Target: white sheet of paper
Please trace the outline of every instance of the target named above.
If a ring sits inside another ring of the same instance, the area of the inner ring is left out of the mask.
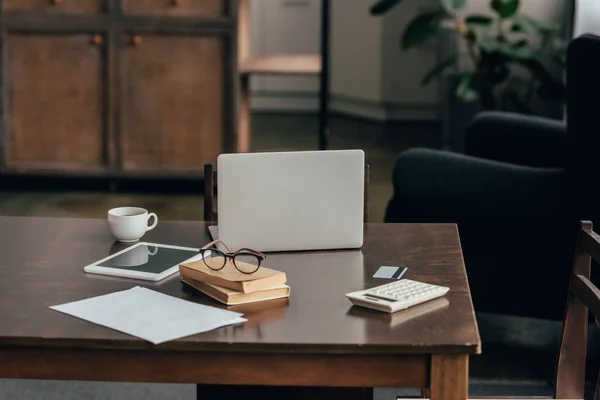
[[[50,307],[54,310],[100,325],[146,340],[154,344],[158,344],[183,337],[212,330],[221,327],[246,322],[243,314],[195,303],[170,296],[139,286],[131,289],[112,293],[83,300]]]

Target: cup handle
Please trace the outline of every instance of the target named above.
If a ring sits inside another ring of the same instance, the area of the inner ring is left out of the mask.
[[[152,249],[154,250],[150,250],[150,247],[148,247],[148,251],[149,255],[153,256],[157,254],[158,250],[158,247],[157,246],[153,246]]]
[[[149,222],[150,218],[154,217],[154,223],[146,228],[146,231],[149,231],[153,229],[157,226],[158,220],[158,218],[156,214],[154,213],[149,213],[148,216],[148,220]]]

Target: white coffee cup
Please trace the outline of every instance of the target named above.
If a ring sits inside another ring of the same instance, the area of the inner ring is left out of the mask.
[[[156,228],[159,219],[155,213],[150,213],[145,209],[137,207],[120,207],[114,208],[108,211],[108,219],[110,231],[117,240],[121,242],[134,242],[143,237],[146,232]],[[148,227],[148,220],[154,216],[154,223]]]

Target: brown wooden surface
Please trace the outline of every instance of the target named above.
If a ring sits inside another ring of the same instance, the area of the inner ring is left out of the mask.
[[[177,340],[154,347],[139,339],[50,310],[50,306],[125,289],[139,284],[167,294],[219,307],[217,302],[186,288],[176,277],[155,284],[123,279],[84,274],[84,266],[122,248],[114,245],[105,220],[0,217],[0,291],[2,295],[0,303],[0,345],[49,346],[84,348],[111,348],[141,350],[172,350],[201,351],[303,353],[323,352],[340,354],[445,353],[478,353],[480,343],[455,225],[366,224],[365,229],[365,244],[361,251],[334,251],[269,254],[265,266],[285,271],[292,290],[287,309],[278,320],[271,320],[261,325],[259,330],[230,327]],[[391,324],[390,315],[352,307],[344,293],[383,283],[388,280],[373,280],[372,275],[380,265],[405,265],[409,268],[405,277],[450,286],[447,307],[399,324]],[[159,222],[159,226],[144,237],[146,241],[198,247],[210,241],[204,223],[182,222]],[[24,252],[27,242],[35,246]]]
[[[103,0],[2,0],[3,12],[20,11],[52,12],[75,13],[96,13],[102,11],[102,6]]]
[[[595,316],[600,316],[600,291],[590,280],[590,279],[582,275],[576,275],[573,279],[571,289],[572,294],[582,301],[591,313]]]
[[[597,233],[592,230],[592,226],[584,223],[583,227],[586,234],[581,235],[579,245],[581,250],[592,257],[598,262],[600,259],[600,237]]]
[[[3,26],[12,30],[32,32],[54,32],[63,33],[115,29],[115,31],[141,31],[158,32],[166,34],[173,33],[195,36],[201,34],[215,34],[232,35],[235,25],[230,17],[200,17],[196,18],[186,17],[178,18],[166,15],[147,15],[129,14],[117,15],[108,13],[86,14],[23,12],[5,13],[0,18]]]
[[[591,257],[585,250],[587,241],[583,238],[587,235],[585,231],[592,232],[592,224],[583,224],[581,233],[579,237],[574,258],[569,298],[567,302],[557,368],[555,398],[583,398],[585,386],[585,364],[587,344],[588,320],[588,310],[585,304],[574,294],[575,276],[580,275],[590,278],[591,274]]]
[[[22,163],[78,163],[79,168],[94,167],[103,164],[104,144],[103,103],[104,99],[103,62],[103,43],[94,44],[94,34],[66,35],[27,35],[11,34],[6,37],[7,68],[4,72],[8,86],[6,91],[8,100],[7,109],[10,113],[7,119],[7,162],[11,164]]]
[[[245,74],[277,74],[290,75],[311,75],[320,74],[322,69],[321,62],[321,57],[318,55],[303,55],[286,54],[282,55],[251,56],[251,57],[241,60],[239,66],[240,73]]]
[[[0,321],[0,378],[21,378],[247,385],[354,387],[428,387],[431,376],[440,376],[433,387],[467,387],[467,378],[457,360],[468,360],[468,355],[480,352],[480,341],[469,292],[456,226],[451,224],[366,224],[364,247],[359,251],[338,251],[270,253],[264,265],[285,271],[292,290],[290,299],[228,308],[245,314],[248,323],[227,327],[154,346],[142,340],[51,310],[50,306],[125,289],[138,285],[187,300],[224,308],[221,304],[182,284],[177,276],[155,283],[85,274],[81,267],[126,247],[113,241],[105,220],[0,217]],[[445,305],[423,314],[402,318],[402,312],[391,315],[352,306],[343,295],[348,292],[380,284],[389,280],[373,280],[372,275],[380,265],[406,265],[409,269],[405,277],[450,286]],[[144,241],[200,247],[209,241],[205,224],[196,222],[163,222],[144,237]]]
[[[252,136],[251,125],[251,101],[250,97],[251,83],[250,76],[246,75],[240,75],[239,80],[238,108],[236,152],[241,153],[246,153],[251,151],[251,141]]]
[[[155,351],[151,349],[143,351],[78,350],[68,349],[0,349],[0,378],[24,378],[97,381],[219,384],[240,385],[265,385],[300,386],[360,387],[368,385],[374,387],[417,387],[427,384],[428,368],[429,364],[425,356],[395,357],[382,355],[377,357],[365,355],[329,355],[325,357],[309,354],[298,355],[213,353]]]
[[[238,80],[237,101],[237,124],[236,128],[237,132],[235,152],[244,153],[251,151],[251,139],[252,135],[251,126],[251,112],[250,97],[251,83],[250,76],[246,75],[235,76]],[[236,63],[240,63],[248,59],[251,55],[252,50],[251,41],[251,29],[250,0],[240,0],[238,4],[237,23],[237,48]]]
[[[459,355],[434,355],[431,362],[431,376],[430,380],[431,394],[431,400],[459,400],[466,399],[468,394],[468,355],[461,354]]]
[[[178,167],[201,170],[206,162],[214,162],[223,149],[222,133],[223,127],[223,106],[224,48],[223,41],[217,37],[198,37],[134,35],[124,38],[122,60],[122,90],[121,107],[123,111],[121,139],[123,166],[127,170]]]
[[[236,58],[240,61],[246,60],[250,57],[252,52],[251,39],[251,29],[250,0],[239,0],[238,5],[237,22],[238,30],[238,52]]]
[[[210,16],[223,15],[225,11],[226,0],[122,0],[122,8],[124,13],[151,14],[163,14],[175,16]]]

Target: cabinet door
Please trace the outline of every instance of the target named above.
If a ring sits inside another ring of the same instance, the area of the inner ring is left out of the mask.
[[[89,35],[62,36],[56,35],[15,35],[6,37],[7,51],[5,78],[7,83],[7,102],[5,106],[7,131],[5,155],[8,165],[24,164],[74,169],[99,166],[103,161],[103,108],[102,47],[99,35],[94,39]]]
[[[2,3],[3,12],[18,11],[32,11],[55,12],[78,13],[94,13],[102,11],[102,6],[103,0],[4,0]]]
[[[151,14],[158,14],[180,16],[184,15],[193,16],[220,16],[224,14],[226,10],[226,0],[123,0],[123,11],[126,13]]]
[[[201,171],[205,162],[214,162],[223,147],[223,116],[224,48],[222,39],[216,37],[144,36],[133,36],[133,44],[127,44],[123,53],[122,99],[121,103],[122,115],[121,146],[122,164],[125,169],[165,171],[169,169]]]

